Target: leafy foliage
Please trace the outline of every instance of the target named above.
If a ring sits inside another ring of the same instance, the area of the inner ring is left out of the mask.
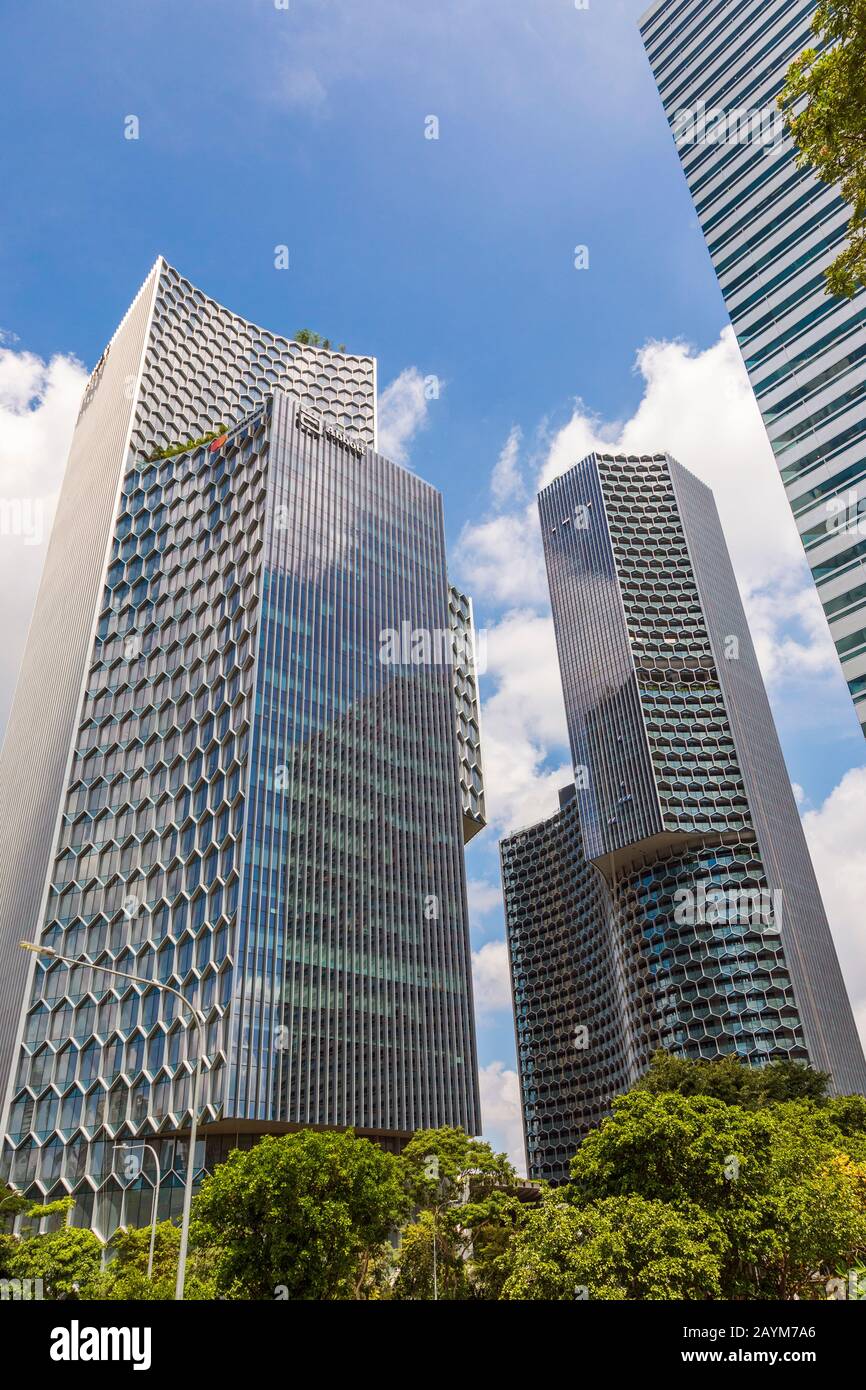
[[[866,1266],[866,1097],[826,1097],[827,1077],[804,1066],[778,1063],[756,1070],[735,1061],[692,1063],[659,1053],[641,1083],[616,1101],[611,1115],[583,1141],[573,1161],[569,1185],[528,1192],[505,1155],[454,1127],[418,1132],[398,1157],[351,1133],[302,1131],[235,1152],[207,1178],[194,1202],[187,1298],[428,1300],[435,1296],[450,1300],[814,1299],[827,1297],[830,1281]],[[48,1298],[173,1299],[180,1233],[170,1221],[157,1227],[153,1280],[146,1275],[150,1228],[119,1231],[110,1242],[111,1263],[100,1273],[100,1241],[89,1232],[70,1228],[32,1235],[38,1221],[66,1219],[71,1199],[38,1207],[11,1192],[9,1208],[25,1212],[24,1237],[0,1236],[0,1268],[5,1278],[43,1279]]]
[[[654,1054],[649,1069],[632,1089],[654,1093],[675,1092],[685,1096],[706,1095],[748,1109],[760,1108],[772,1102],[799,1099],[824,1100],[830,1077],[827,1073],[816,1071],[803,1063],[778,1060],[760,1068],[753,1068],[733,1058],[724,1058],[713,1062],[703,1061],[691,1062],[660,1050]]]
[[[174,1300],[180,1240],[180,1229],[170,1221],[163,1221],[156,1226],[152,1277],[148,1279],[147,1270],[151,1232],[151,1227],[120,1229],[111,1238],[108,1248],[112,1257],[105,1271],[89,1284],[82,1294],[85,1298],[96,1300]],[[214,1298],[214,1288],[207,1271],[207,1261],[202,1252],[192,1252],[188,1261],[185,1285],[185,1300],[197,1300]]]
[[[33,1204],[16,1189],[7,1185],[0,1193],[0,1219],[6,1221],[28,1210]]]
[[[13,1278],[12,1272],[14,1257],[20,1242],[10,1233],[0,1233],[0,1278]]]
[[[43,1279],[46,1297],[55,1300],[79,1299],[98,1274],[102,1248],[99,1238],[92,1231],[70,1227],[64,1227],[46,1234],[29,1236],[18,1241],[14,1252],[8,1261],[9,1277],[25,1280]]]
[[[193,1239],[199,1248],[207,1247],[218,1293],[234,1298],[340,1299],[354,1297],[363,1287],[371,1260],[376,1260],[391,1231],[405,1215],[409,1206],[398,1158],[352,1133],[316,1132],[307,1130],[281,1137],[265,1137],[248,1151],[234,1151],[203,1183],[194,1206]]]
[[[843,1137],[831,1115],[807,1100],[786,1101],[750,1111],[707,1095],[653,1094],[636,1090],[616,1101],[612,1117],[586,1138],[573,1161],[568,1199],[579,1209],[610,1196],[636,1195],[683,1212],[697,1207],[717,1224],[729,1245],[721,1275],[721,1298],[779,1299],[824,1297],[824,1283],[838,1267],[853,1268],[866,1256],[866,1146],[863,1135]]]
[[[229,427],[224,424],[219,424],[216,429],[207,432],[198,438],[185,441],[176,441],[162,448],[155,448],[147,458],[147,462],[154,462],[181,454],[197,448],[209,443],[225,434]]]
[[[819,45],[807,48],[791,65],[778,100],[789,131],[799,151],[798,164],[813,166],[821,181],[838,186],[842,197],[851,208],[847,245],[826,270],[827,293],[850,298],[866,283],[866,0],[819,0],[811,26]]]
[[[331,339],[323,337],[316,332],[306,328],[302,328],[295,333],[295,341],[307,346],[314,346],[329,350],[333,349]],[[336,351],[342,353],[346,353],[346,345],[341,343],[336,347]]]
[[[414,1222],[404,1230],[399,1251],[399,1272],[393,1288],[395,1298],[430,1298],[434,1297],[433,1252],[435,1239],[437,1296],[442,1299],[498,1298],[504,1275],[498,1261],[525,1215],[515,1170],[504,1154],[496,1154],[489,1144],[466,1135],[460,1128],[445,1127],[416,1133],[401,1155],[408,1189],[415,1206],[421,1209]]]
[[[585,1207],[571,1205],[555,1192],[549,1192],[530,1215],[502,1259],[507,1272],[501,1297],[511,1300],[571,1300],[582,1298],[609,1300],[651,1300],[719,1298],[723,1261],[729,1245],[720,1225],[698,1207],[687,1205],[681,1208],[635,1195],[604,1198]]]

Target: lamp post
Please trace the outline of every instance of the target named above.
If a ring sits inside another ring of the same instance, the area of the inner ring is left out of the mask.
[[[159,1197],[161,1177],[161,1166],[158,1153],[153,1146],[144,1141],[132,1141],[114,1145],[115,1150],[125,1151],[131,1155],[131,1151],[137,1148],[141,1148],[153,1156],[156,1169],[156,1182],[152,1201],[151,1220],[151,1231],[147,1271],[148,1281],[152,1279],[158,1201]],[[138,1167],[138,1172],[131,1176],[137,1176],[142,1172],[143,1163]]]
[[[174,995],[188,1011],[197,1029],[198,1053],[193,1074],[193,1086],[189,1148],[185,1185],[175,1299],[183,1300],[184,1294],[186,1266],[198,1120],[199,1084],[204,1054],[204,1016],[185,997],[180,991],[159,981],[96,964],[87,957],[75,958],[62,955],[52,948],[27,941],[20,941],[20,947],[37,955],[43,955],[71,966],[83,966],[105,974],[121,978]]]

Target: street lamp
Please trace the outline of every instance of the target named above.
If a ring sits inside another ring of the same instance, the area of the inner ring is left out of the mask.
[[[144,1141],[133,1141],[114,1145],[115,1150],[127,1152],[132,1159],[132,1151],[137,1148],[141,1148],[153,1156],[156,1169],[156,1182],[152,1201],[151,1222],[151,1231],[147,1271],[147,1277],[150,1282],[152,1277],[158,1204],[161,1178],[161,1167],[159,1155],[153,1146]],[[141,1174],[143,1167],[143,1161],[139,1166],[137,1172],[131,1175],[125,1172],[126,1177],[135,1177]]]
[[[188,1011],[197,1028],[198,1054],[193,1074],[193,1087],[189,1149],[185,1183],[175,1300],[183,1300],[184,1292],[198,1120],[199,1094],[199,1085],[205,1046],[204,1017],[177,989],[159,981],[96,964],[87,957],[75,958],[65,956],[50,947],[27,941],[20,941],[20,947],[37,955],[43,955],[71,966],[84,966],[108,975],[131,980],[136,983],[172,994],[177,998]]]

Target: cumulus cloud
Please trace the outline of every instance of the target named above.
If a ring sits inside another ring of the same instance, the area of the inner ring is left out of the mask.
[[[463,527],[456,551],[456,560],[477,601],[483,600],[487,605],[524,604],[547,605],[548,592],[535,502],[517,512],[509,512]]]
[[[33,353],[0,346],[0,583],[4,597],[4,638],[0,662],[0,731],[5,726],[39,581],[71,438],[87,376],[85,368],[73,357],[57,355],[46,362]]]
[[[508,1068],[500,1061],[494,1061],[479,1071],[483,1135],[497,1152],[505,1152],[520,1175],[526,1175],[518,1075],[516,1071]]]
[[[820,806],[802,814],[803,824],[861,1037],[866,1044],[866,951],[864,947],[864,903],[866,899],[866,845],[863,832],[866,825],[866,766],[850,769]]]
[[[415,434],[426,425],[428,418],[428,400],[425,389],[425,379],[416,367],[407,367],[380,394],[378,402],[378,448],[381,453],[396,462],[405,465],[408,461],[408,446]]]
[[[467,884],[468,901],[470,920],[474,928],[479,918],[484,918],[501,906],[502,897],[499,885],[482,879],[469,879]]]
[[[625,422],[607,426],[578,402],[570,421],[553,439],[538,484],[542,487],[594,448],[638,453],[668,451],[713,490],[733,564],[756,634],[767,680],[786,674],[792,664],[820,671],[837,660],[805,561],[797,531],[732,329],[727,327],[713,346],[701,352],[683,342],[650,342],[637,354],[636,369],[644,380],[643,396],[634,415]]]
[[[499,506],[523,496],[524,492],[523,482],[519,464],[519,456],[521,433],[519,427],[513,426],[494,467],[491,477],[491,493],[494,503]]]
[[[474,996],[477,1013],[481,1016],[512,1010],[512,1003],[507,947],[505,940],[489,941],[472,954]]]
[[[483,702],[484,765],[487,802],[491,822],[506,833],[553,812],[558,788],[573,779],[567,755],[567,730],[551,617],[523,609],[510,611],[487,631],[488,681],[494,686]]]

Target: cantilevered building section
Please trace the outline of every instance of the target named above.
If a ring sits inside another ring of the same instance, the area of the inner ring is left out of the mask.
[[[668,456],[591,455],[541,492],[539,507],[576,784],[575,794],[551,820],[508,838],[501,847],[523,1101],[531,1176],[563,1180],[574,1145],[612,1096],[640,1076],[657,1046],[697,1059],[736,1055],[757,1065],[776,1057],[806,1061],[830,1073],[836,1091],[866,1091],[864,1060],[711,492]]]
[[[75,1221],[104,1231],[149,1220],[150,1189],[143,1178],[125,1187],[112,1145],[137,1135],[157,1145],[163,1172],[163,1215],[176,1212],[185,1164],[195,1040],[172,996],[101,975],[100,964],[177,987],[207,1018],[203,1099],[205,1130],[195,1165],[209,1168],[232,1146],[300,1126],[346,1127],[394,1147],[420,1126],[479,1126],[463,842],[483,821],[483,801],[466,796],[481,759],[459,742],[461,699],[476,692],[470,625],[460,660],[418,660],[382,640],[392,630],[453,634],[453,596],[446,575],[441,494],[375,452],[374,361],[318,351],[263,333],[205,298],[160,260],[97,370],[85,396],[4,755],[5,795],[20,794],[32,759],[32,806],[14,836],[4,821],[3,958],[14,1058],[7,1095],[3,1173],[25,1192],[76,1194]],[[11,997],[22,936],[92,963],[71,971],[43,956]],[[157,450],[225,425],[224,435],[168,458],[150,458]],[[86,502],[87,541],[76,573],[67,544]],[[15,876],[28,853],[42,858],[43,884]],[[21,689],[42,690],[27,719]]]
[[[795,151],[774,105],[791,61],[815,41],[810,27],[816,8],[814,0],[745,0],[736,4],[715,4],[702,0],[660,0],[642,17],[641,32],[687,181],[861,724],[866,724],[866,290],[849,300],[826,296],[823,272],[843,248],[849,211],[835,188],[821,183],[810,169],[795,167]]]

